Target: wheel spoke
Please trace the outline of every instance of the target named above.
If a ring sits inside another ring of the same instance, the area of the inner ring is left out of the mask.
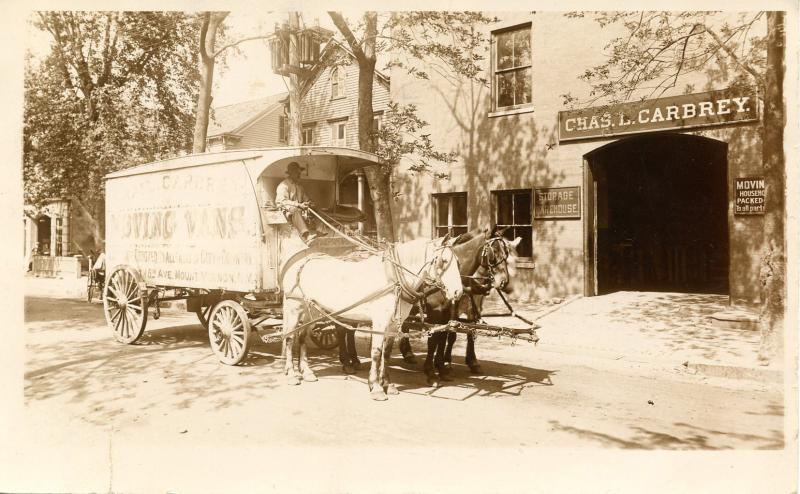
[[[126,277],[126,295],[129,300],[136,296],[136,284],[135,280],[132,276],[128,275]]]
[[[123,335],[126,339],[130,337],[130,325],[129,312],[127,308],[126,308],[124,312],[125,312],[123,318]]]
[[[110,310],[114,310],[117,312],[116,313],[112,315],[110,319],[113,324],[115,321],[120,315],[122,311],[118,306]]]
[[[117,320],[114,326],[114,331],[119,334],[121,334],[120,329],[121,324],[124,317],[122,314],[123,310],[121,308],[119,311],[119,316],[120,316]]]

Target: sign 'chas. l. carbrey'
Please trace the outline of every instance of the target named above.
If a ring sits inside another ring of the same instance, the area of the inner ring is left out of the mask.
[[[758,120],[758,101],[757,92],[751,88],[729,88],[729,89],[635,102],[559,112],[559,141],[565,141],[605,137],[635,133],[711,126]]]

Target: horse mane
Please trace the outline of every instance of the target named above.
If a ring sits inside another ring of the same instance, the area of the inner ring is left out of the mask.
[[[483,229],[477,228],[472,230],[458,236],[452,241],[451,245],[453,246],[462,244],[467,242],[473,239],[481,234],[485,234],[487,230]]]
[[[414,272],[418,271],[424,265],[428,251],[428,244],[430,240],[423,238],[418,238],[413,240],[396,244],[395,246],[399,261],[402,266]]]
[[[453,250],[459,262],[460,273],[469,275],[473,274],[477,269],[480,261],[480,250],[486,239],[486,230],[476,229],[461,236],[469,236],[468,240],[453,244]]]

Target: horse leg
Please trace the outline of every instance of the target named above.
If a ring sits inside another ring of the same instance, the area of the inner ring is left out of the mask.
[[[371,346],[371,365],[368,378],[369,391],[373,400],[380,401],[384,401],[389,399],[383,389],[380,377],[384,360],[383,346],[384,338],[383,334],[373,334]]]
[[[294,331],[299,321],[301,308],[299,302],[289,299],[284,299],[283,322],[283,350],[285,362],[284,367],[284,371],[287,377],[287,384],[296,385],[300,385],[300,379],[295,370],[293,357]]]
[[[406,363],[411,364],[416,364],[417,362],[416,358],[413,352],[408,335],[408,331],[403,331],[403,336],[400,337],[399,346],[400,351],[403,358]]]
[[[424,371],[428,386],[438,386],[438,381],[436,372],[434,370],[434,366],[435,354],[437,350],[437,345],[439,345],[439,335],[442,333],[435,333],[427,338],[427,350],[426,359],[424,365]]]
[[[390,380],[388,367],[386,365],[386,359],[384,358],[383,360],[380,374],[381,386],[387,395],[396,395],[400,393],[397,388]],[[384,348],[392,346],[394,340],[394,336],[386,336],[384,340]]]
[[[453,379],[449,376],[452,372],[452,350],[458,334],[454,332],[447,332],[443,338],[444,354],[442,360],[442,379],[449,381]]]
[[[345,330],[346,338],[346,345],[349,352],[349,358],[350,364],[355,371],[361,370],[361,363],[357,353],[355,338],[355,330]]]
[[[306,341],[308,330],[303,330],[298,337],[299,348],[299,369],[303,380],[309,382],[315,382],[318,380],[309,364],[307,354],[307,346]]]
[[[475,340],[473,334],[467,334],[467,345],[466,352],[465,361],[469,368],[472,374],[481,375],[483,374],[482,368],[476,356],[475,351]]]
[[[350,355],[348,347],[347,335],[348,331],[342,327],[337,326],[335,330],[337,339],[339,355],[339,359],[345,374],[355,374],[355,369],[350,363]]]

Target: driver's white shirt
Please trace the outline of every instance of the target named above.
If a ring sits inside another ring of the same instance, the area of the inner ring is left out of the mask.
[[[280,206],[286,201],[293,201],[299,203],[307,201],[308,199],[301,185],[289,178],[287,178],[278,185],[276,192],[276,204]]]

